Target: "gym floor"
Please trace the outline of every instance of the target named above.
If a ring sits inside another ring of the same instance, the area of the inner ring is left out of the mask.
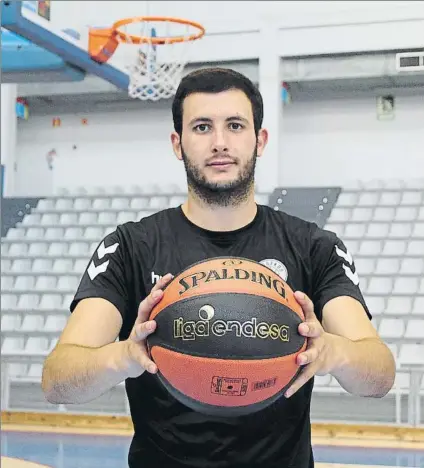
[[[31,467],[40,465],[27,465],[19,460],[35,463],[53,468],[125,468],[130,437],[126,436],[97,435],[56,433],[52,432],[27,432],[23,430],[3,430],[1,440],[1,456],[15,459],[15,464],[2,462],[2,466]],[[365,442],[366,447],[330,445],[330,440],[328,444],[314,444],[314,450],[317,468],[339,468],[352,465],[356,468],[374,467],[407,467],[424,468],[424,448],[421,443],[416,445],[420,448],[403,448],[398,442],[396,447],[373,447],[369,441]]]

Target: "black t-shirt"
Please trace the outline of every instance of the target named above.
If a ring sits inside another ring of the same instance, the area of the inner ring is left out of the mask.
[[[176,275],[190,265],[208,258],[222,256],[238,256],[262,262],[279,274],[293,290],[302,290],[313,300],[317,317],[321,322],[323,306],[332,298],[345,295],[353,297],[360,301],[371,318],[360,290],[353,260],[343,243],[334,233],[320,229],[317,225],[258,204],[258,211],[253,221],[243,228],[229,232],[213,232],[197,227],[187,219],[180,207],[164,210],[135,222],[129,222],[117,227],[116,231],[105,237],[92,257],[71,306],[72,312],[79,300],[90,297],[102,297],[114,304],[122,314],[123,322],[119,338],[123,340],[127,339],[135,321],[139,304],[148,294],[159,277],[169,272]],[[289,399],[283,397],[265,409],[250,415],[233,418],[222,418],[207,416],[194,411],[181,404],[164,389],[157,376],[145,372],[141,377],[126,379],[126,388],[135,431],[129,454],[129,468],[168,468],[197,467],[202,468],[251,467],[312,468],[314,464],[311,444],[310,405],[313,379]]]

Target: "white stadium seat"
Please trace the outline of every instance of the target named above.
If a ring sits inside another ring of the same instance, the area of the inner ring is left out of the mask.
[[[97,213],[89,212],[84,212],[80,214],[79,219],[79,225],[93,226],[97,225],[98,216]]]
[[[390,228],[389,237],[392,238],[403,238],[408,237],[411,235],[412,229],[412,225],[401,222],[396,222],[391,224]]]
[[[395,240],[387,240],[384,244],[383,251],[383,255],[389,255],[400,256],[404,254],[406,249],[407,244],[405,241]]]
[[[110,207],[110,199],[108,198],[97,198],[93,200],[92,206],[92,210],[96,211],[100,211],[111,208]]]
[[[44,318],[42,315],[32,314],[29,314],[25,315],[21,325],[20,330],[22,332],[35,332],[40,331],[43,329],[44,325]]]
[[[375,294],[382,295],[391,293],[393,280],[391,278],[374,276],[370,278],[368,286],[367,293],[370,294]]]
[[[25,345],[24,352],[25,354],[29,354],[29,355],[33,354],[35,355],[40,354],[44,354],[43,355],[47,353],[49,345],[49,341],[46,337],[30,336],[27,340]]]
[[[40,224],[43,226],[57,226],[59,223],[59,214],[53,213],[47,213],[42,215],[41,222]]]
[[[89,198],[76,198],[74,202],[74,206],[73,209],[77,211],[80,211],[91,210],[92,206],[92,200]]]
[[[398,360],[400,364],[424,365],[424,344],[412,344],[404,343],[401,347]]]
[[[10,331],[14,331],[19,329],[21,324],[21,319],[19,315],[13,314],[2,314],[1,319],[1,327],[2,333]]]
[[[410,221],[414,221],[417,217],[418,213],[418,209],[415,207],[398,207],[396,210],[395,220],[398,222],[400,221],[405,222]]]
[[[424,318],[424,297],[416,297],[414,301],[414,305],[412,311],[413,314],[422,315]]]
[[[55,276],[39,276],[36,281],[35,288],[38,291],[52,291],[56,289],[57,284],[57,280]]]
[[[416,339],[422,341],[424,336],[424,319],[420,320],[421,319],[410,319],[408,322],[405,333],[405,338]]]
[[[132,211],[133,212],[128,211],[124,211],[119,213],[116,219],[116,224],[119,225],[124,224],[128,222],[135,221],[136,219],[136,212]]]
[[[36,208],[39,213],[44,212],[54,210],[55,205],[55,201],[52,199],[43,199],[39,201]]]
[[[25,215],[22,221],[21,225],[26,227],[31,226],[39,226],[41,222],[41,214],[33,213]]]
[[[424,238],[424,223],[422,222],[418,222],[414,224],[414,226],[412,236],[413,237],[420,237]]]
[[[420,275],[424,273],[424,252],[423,254],[423,258],[404,258],[402,261],[400,272],[402,274],[411,274]]]
[[[29,367],[27,374],[27,378],[32,380],[39,381],[40,381],[42,377],[43,365],[39,363],[31,363]]]
[[[18,302],[18,296],[14,294],[3,294],[2,292],[1,297],[1,309],[2,311],[9,310],[15,310]]]
[[[400,259],[398,258],[379,258],[376,263],[376,267],[375,272],[377,275],[392,274],[396,274],[399,272],[400,266]]]
[[[86,228],[83,236],[85,240],[97,240],[99,243],[101,240],[103,235],[104,229],[97,227],[92,226]]]
[[[35,280],[34,276],[24,275],[17,277],[14,285],[14,289],[24,291],[31,290],[34,288]]]
[[[73,260],[69,259],[56,259],[51,270],[52,271],[56,273],[60,274],[73,271]]]
[[[411,240],[408,244],[406,251],[407,256],[408,255],[416,255],[421,257],[423,256],[424,248],[424,240]]]
[[[127,198],[113,198],[111,202],[110,208],[114,210],[120,211],[121,210],[127,210],[129,207],[129,199]]]
[[[371,238],[383,238],[388,236],[390,225],[389,223],[373,223],[371,222],[368,226],[366,237]]]
[[[424,202],[423,197],[423,193],[422,189],[421,191],[415,190],[417,191],[404,191],[402,195],[402,198],[400,203],[403,205],[420,205]]]
[[[385,297],[373,296],[369,297],[365,296],[365,300],[370,312],[373,316],[378,316],[382,315],[385,311],[385,304],[386,300]]]
[[[62,305],[62,296],[59,294],[43,294],[40,301],[39,308],[41,310],[47,310],[45,311],[54,310],[60,310]]]
[[[4,355],[19,354],[23,352],[25,342],[23,337],[16,337],[12,336],[10,337],[5,337],[3,342],[2,344],[1,353]]]
[[[112,212],[101,212],[100,214],[99,212],[97,223],[100,225],[104,225],[108,226],[109,225],[115,225],[116,223],[116,213]]]
[[[392,205],[394,206],[398,205],[401,199],[401,193],[399,192],[389,191],[386,191],[382,192],[379,200],[379,204],[382,205]]]
[[[26,240],[42,240],[45,236],[45,231],[43,228],[29,227],[26,231],[25,236]]]
[[[359,199],[357,203],[358,206],[374,206],[378,204],[379,198],[379,193],[375,192],[365,192],[361,194],[360,193]]]
[[[367,227],[365,224],[357,224],[351,223],[353,224],[347,224],[344,231],[344,236],[347,237],[351,237],[361,239],[364,237]]]
[[[351,214],[347,214],[345,221],[360,222],[371,221],[373,218],[373,211],[375,211],[371,208],[359,207],[357,207],[353,209]]]
[[[32,294],[21,294],[19,297],[18,302],[15,308],[15,310],[25,312],[27,312],[38,309],[39,300],[39,296],[31,293]]]
[[[64,229],[62,228],[54,227],[50,227],[46,229],[45,234],[45,239],[52,241],[59,240],[63,239],[64,235]]]
[[[12,268],[11,266],[11,271],[15,273],[28,273],[31,271],[32,267],[32,263],[30,259],[21,259],[21,258],[13,261]]]
[[[68,244],[59,242],[54,242],[50,244],[48,251],[48,255],[51,256],[56,257],[60,257],[67,254],[68,252]]]
[[[26,255],[28,251],[28,245],[25,243],[12,243],[10,246],[9,250],[8,255],[12,257],[26,256]]]
[[[85,259],[77,259],[74,264],[73,271],[75,273],[77,273],[81,275],[83,274],[88,266],[88,261]]]
[[[55,210],[60,212],[63,211],[70,211],[74,209],[74,200],[71,198],[58,198],[55,203],[55,207],[54,205]]]
[[[64,238],[64,239],[71,240],[79,239],[83,239],[83,235],[84,231],[83,228],[77,227],[69,227],[65,229]]]
[[[67,318],[65,316],[61,315],[49,315],[46,320],[45,324],[44,325],[44,331],[49,332],[55,332],[59,333],[62,332],[65,327],[67,322]]]
[[[382,242],[377,240],[365,240],[360,243],[359,255],[374,255],[378,256],[381,251],[382,247]]]
[[[65,292],[74,291],[77,289],[79,281],[78,280],[75,276],[62,276],[58,278],[57,286],[57,290]]]
[[[32,272],[35,273],[40,273],[51,272],[53,263],[51,259],[39,258],[40,259],[35,259],[32,266]]]
[[[386,339],[399,338],[403,337],[405,331],[404,329],[405,327],[403,319],[387,318],[383,318],[380,323],[379,330],[379,334],[381,335],[382,339]]]
[[[87,256],[88,254],[88,247],[87,243],[81,242],[74,242],[70,244],[70,245],[68,253],[69,256],[82,257]]]
[[[409,277],[397,277],[394,282],[394,285],[392,293],[395,294],[413,294],[418,292],[419,288],[419,278]]]
[[[130,204],[130,208],[134,210],[140,210],[149,206],[149,199],[146,197],[137,197],[139,198],[134,198],[132,199]]]
[[[391,315],[407,315],[411,312],[412,308],[412,297],[395,296],[391,295],[388,299],[387,306],[384,313]]]
[[[337,204],[335,204],[339,207],[352,207],[357,205],[357,202],[359,195],[357,192],[353,193],[345,192],[341,192],[337,200]]]
[[[64,213],[60,215],[60,217],[59,224],[63,226],[70,226],[77,225],[78,223],[78,214],[76,213]]]
[[[31,243],[29,247],[28,254],[28,256],[36,257],[39,256],[47,255],[49,247],[49,244],[45,243],[38,242],[36,243]]]

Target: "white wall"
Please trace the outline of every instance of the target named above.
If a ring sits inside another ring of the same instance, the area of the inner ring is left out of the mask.
[[[61,128],[53,128],[51,124],[52,117],[33,117],[19,126],[17,158],[18,162],[17,183],[18,195],[49,195],[59,187],[74,188],[78,186],[146,185],[154,183],[167,184],[176,183],[185,188],[185,174],[183,166],[173,154],[169,138],[172,127],[171,112],[163,107],[157,109],[82,115],[63,115]],[[378,121],[376,115],[376,101],[371,97],[294,103],[284,109],[281,135],[270,134],[270,138],[281,138],[279,164],[280,184],[301,186],[310,185],[342,185],[353,179],[362,179],[416,177],[424,172],[424,95],[412,97],[398,97],[396,101],[396,115],[393,121]],[[264,185],[269,174],[264,169],[266,152],[263,161],[258,164],[257,181],[259,188]],[[58,154],[51,172],[47,167],[45,154],[53,148]],[[81,125],[81,117],[88,117],[88,126]]]
[[[34,116],[18,128],[18,176],[17,189],[19,193],[36,195],[52,193],[61,187],[75,188],[79,186],[87,187],[160,183],[178,183],[184,186],[185,182],[183,165],[173,155],[169,136],[172,129],[171,113],[162,109],[148,111],[112,112],[100,114],[66,115],[61,116],[61,127],[52,127],[52,116],[42,117]],[[50,149],[55,149],[57,153],[52,171],[48,169],[45,156]],[[80,119],[88,117],[88,124],[83,126]]]
[[[424,176],[424,93],[420,96],[399,96],[396,100],[396,111],[394,121],[379,121],[376,116],[376,99],[371,97],[296,103],[285,108],[282,134],[280,168],[284,184],[301,186],[338,185],[354,180],[417,178]]]
[[[131,16],[154,15],[181,17],[199,22],[206,28],[206,37],[191,44],[190,62],[259,58],[263,47],[271,47],[281,56],[311,55],[326,53],[338,53],[422,47],[424,24],[424,1],[400,1],[342,1],[253,1],[245,2],[227,1],[219,4],[215,1],[148,1],[124,1],[104,3],[100,9],[97,1],[54,2],[52,9],[52,24],[59,28],[75,28],[84,36],[84,30],[90,25],[110,27],[116,20]],[[130,47],[120,46],[111,63],[121,67],[133,57]],[[276,44],[265,43],[260,31],[263,26],[278,28],[279,36]]]

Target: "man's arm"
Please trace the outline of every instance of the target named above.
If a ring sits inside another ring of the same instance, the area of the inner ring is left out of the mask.
[[[154,321],[147,321],[151,311],[163,296],[163,289],[170,280],[172,275],[165,275],[154,287],[148,297],[141,302],[136,320],[129,339],[121,342],[114,342],[118,334],[122,322],[122,318],[117,308],[106,300],[99,298],[84,299],[78,305],[63,332],[57,346],[47,358],[44,365],[42,387],[48,401],[56,404],[83,403],[95,399],[129,377],[139,377],[145,370],[154,374],[158,368],[150,358],[144,341],[149,334],[153,333],[156,325]]]
[[[344,296],[332,299],[323,307],[323,328],[325,332],[331,335],[333,341],[334,355],[335,362],[331,373],[345,390],[354,395],[377,397],[384,397],[393,386],[396,372],[395,360],[390,350],[380,338],[368,318],[362,305],[353,298]]]
[[[315,375],[333,375],[345,390],[354,395],[374,397],[384,397],[393,386],[395,375],[395,363],[392,354],[388,348],[380,339],[371,324],[361,304],[351,297],[341,296],[333,299],[326,304],[323,309],[323,326],[318,320],[314,312],[314,306],[311,300],[301,292],[297,291],[295,295],[305,314],[305,321],[299,325],[299,333],[308,339],[308,345],[306,350],[298,355],[297,360],[298,364],[305,367],[286,393],[286,397],[290,397]]]

